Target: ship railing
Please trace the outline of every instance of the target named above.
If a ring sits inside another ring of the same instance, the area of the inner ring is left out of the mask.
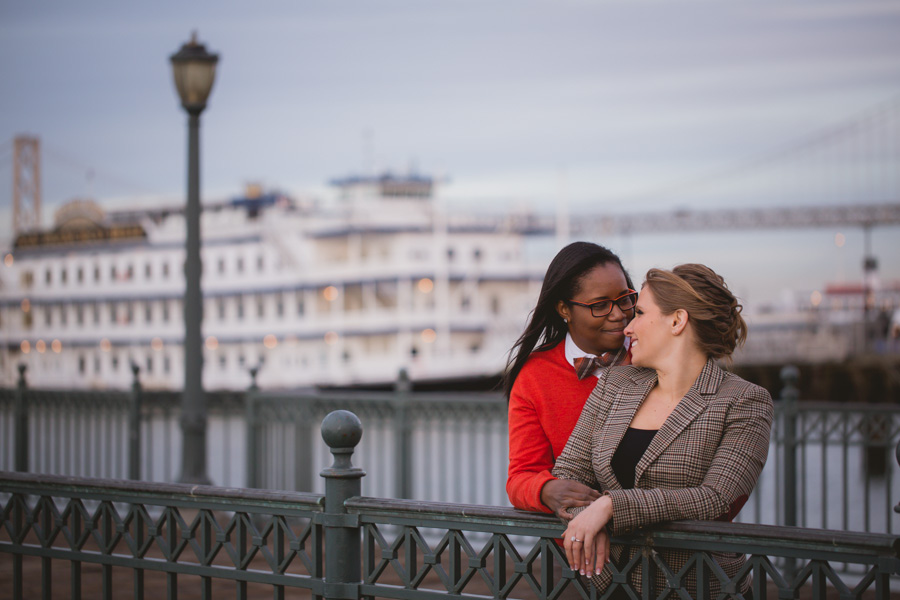
[[[323,493],[325,484],[316,474],[329,463],[329,454],[317,441],[317,430],[326,414],[337,409],[353,410],[368,426],[357,459],[363,469],[380,475],[363,481],[364,495],[508,507],[504,484],[507,470],[507,404],[501,394],[413,392],[403,376],[392,391],[279,393],[256,391],[208,394],[208,475],[217,485]],[[738,517],[739,522],[882,533],[900,532],[900,516],[893,511],[893,502],[900,498],[900,466],[892,456],[900,440],[900,406],[887,404],[797,402],[796,371],[786,368],[767,462],[756,489]],[[180,394],[142,390],[136,378],[131,392],[57,391],[28,388],[22,376],[17,390],[0,390],[0,470],[92,477],[167,482],[176,481],[181,471]]]
[[[609,563],[613,584],[601,591],[569,569],[558,540],[564,528],[553,516],[497,507],[364,497],[359,492],[366,472],[353,464],[353,455],[362,434],[361,422],[350,412],[338,411],[327,416],[321,432],[335,460],[319,474],[325,481],[326,494],[226,488],[0,472],[0,566],[11,598],[113,597],[129,589],[134,599],[197,593],[204,598],[269,596],[282,599],[296,590],[315,599],[353,600],[378,597],[405,600],[516,598],[543,600],[577,597],[598,600],[620,592],[635,600],[669,596],[685,598],[748,598],[839,598],[887,600],[900,580],[900,540],[895,536],[715,522],[674,522],[613,538],[613,543],[639,549],[626,564]],[[746,566],[730,577],[714,558],[719,552],[747,554]],[[690,556],[683,569],[667,563],[670,549]]]

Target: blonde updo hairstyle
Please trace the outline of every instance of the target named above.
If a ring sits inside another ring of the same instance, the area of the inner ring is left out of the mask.
[[[700,264],[685,264],[676,267],[670,271],[661,269],[652,269],[647,272],[645,285],[650,289],[662,313],[668,315],[683,308],[687,313],[700,349],[708,356],[717,359],[730,356],[738,346],[746,342],[747,326],[741,315],[742,307],[725,283],[724,279],[707,266]]]

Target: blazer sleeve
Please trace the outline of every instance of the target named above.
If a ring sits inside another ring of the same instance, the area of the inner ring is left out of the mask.
[[[554,478],[550,472],[554,463],[551,443],[540,422],[539,416],[533,403],[514,387],[510,399],[508,415],[509,453],[508,476],[506,488],[510,503],[517,509],[545,512],[551,512],[541,501],[540,495],[543,485]]]
[[[600,489],[592,463],[592,440],[598,424],[602,422],[601,410],[603,406],[603,399],[598,391],[602,387],[599,382],[588,398],[574,429],[567,442],[566,446],[553,467],[552,474],[559,479],[574,480],[596,489]],[[578,514],[586,507],[577,507],[569,510],[571,514]]]
[[[697,487],[674,489],[621,489],[605,491],[612,501],[612,519],[608,525],[611,534],[619,534],[658,522],[687,519],[698,520],[712,520],[727,512],[735,502],[751,493],[767,458],[770,434],[774,410],[770,395],[763,388],[751,384],[733,404],[727,414],[723,435],[702,483]]]

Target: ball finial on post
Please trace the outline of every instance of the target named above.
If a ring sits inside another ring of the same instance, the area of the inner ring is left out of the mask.
[[[352,449],[360,442],[363,431],[361,421],[354,413],[344,410],[337,410],[328,414],[323,421],[321,430],[324,441],[332,450],[339,449]]]

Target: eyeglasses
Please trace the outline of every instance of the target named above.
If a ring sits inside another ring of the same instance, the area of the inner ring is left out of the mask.
[[[614,305],[618,306],[623,312],[634,310],[638,294],[635,290],[630,290],[626,294],[611,300],[603,300],[589,304],[579,302],[572,300],[568,300],[567,303],[581,306],[589,308],[593,317],[603,317],[610,314]]]

